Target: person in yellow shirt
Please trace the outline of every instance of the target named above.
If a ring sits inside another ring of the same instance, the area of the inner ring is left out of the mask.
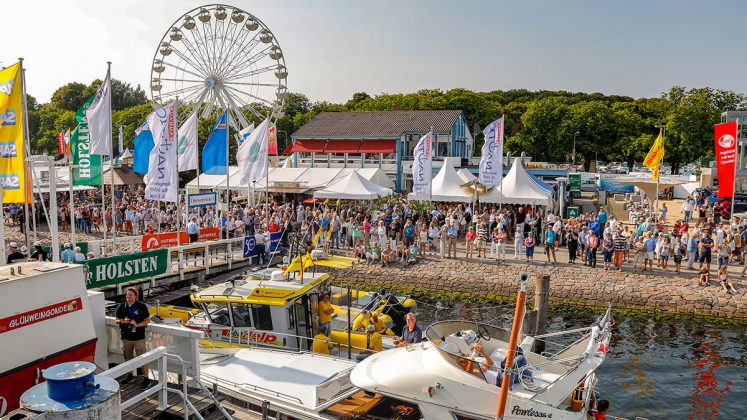
[[[372,324],[368,326],[367,332],[367,349],[374,352],[381,352],[383,346],[382,342],[382,338],[377,329],[375,325]]]
[[[324,326],[320,326],[318,334],[314,338],[312,346],[312,350],[314,353],[323,354],[329,355],[332,346],[326,333],[326,329]]]
[[[320,328],[323,326],[326,332],[326,336],[329,337],[331,333],[331,321],[334,310],[330,302],[330,296],[329,292],[322,293],[322,299],[318,306],[318,312]]]

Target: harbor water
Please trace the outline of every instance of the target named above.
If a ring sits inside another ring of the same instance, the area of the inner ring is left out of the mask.
[[[699,322],[650,320],[642,317],[616,316],[608,357],[598,371],[597,390],[602,398],[611,400],[610,414],[628,418],[642,417],[650,419],[714,419],[729,419],[742,418],[747,400],[747,328],[743,327],[710,324]],[[486,307],[461,304],[418,302],[419,323],[422,327],[439,320],[466,318],[508,327],[513,313],[513,305]],[[565,311],[549,311],[548,332],[558,331],[589,326],[600,314]]]

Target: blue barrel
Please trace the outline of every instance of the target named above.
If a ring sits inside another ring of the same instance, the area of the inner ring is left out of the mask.
[[[62,363],[44,370],[42,374],[47,384],[47,394],[50,399],[58,401],[74,400],[84,398],[92,394],[97,388],[94,375],[96,368],[95,364],[81,361]]]

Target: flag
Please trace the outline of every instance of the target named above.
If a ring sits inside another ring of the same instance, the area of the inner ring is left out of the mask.
[[[120,155],[124,152],[124,145],[123,130],[123,126],[121,125],[119,126],[118,141],[118,151]]]
[[[196,109],[182,125],[178,131],[179,136],[178,149],[178,167],[179,171],[198,170],[197,147],[198,149],[198,115]]]
[[[23,113],[22,94],[23,89],[22,85],[21,64],[17,63],[0,71],[0,184],[2,188],[2,203],[27,203],[28,186],[26,185],[27,167],[24,161],[24,151],[23,122],[26,117]]]
[[[239,147],[237,151],[237,160],[241,176],[240,181],[240,185],[248,186],[264,177],[268,169],[268,155],[267,151],[269,120],[267,117],[249,136]]]
[[[339,207],[341,202],[341,199],[338,198],[336,201],[336,207]]]
[[[332,230],[331,225],[328,229],[327,234],[327,240],[329,241],[331,238],[332,234]],[[332,219],[332,221],[336,218],[337,212],[336,210],[333,214]],[[339,199],[338,200],[339,202]]]
[[[71,135],[70,129],[67,129],[64,135],[65,151],[65,156],[71,157],[71,151],[70,147]]]
[[[60,131],[57,136],[58,144],[58,154],[61,155],[65,155],[65,135],[64,131]]]
[[[326,198],[323,203],[325,205],[327,205],[329,202],[329,198]]]
[[[312,243],[315,247],[318,242],[320,238],[322,233],[322,230],[321,225],[314,237]]]
[[[307,254],[304,256],[299,255],[295,257],[285,270],[287,272],[299,272],[300,276],[303,277],[303,272],[306,268],[314,266],[312,259],[309,253],[305,253]]]
[[[77,110],[75,117],[78,124],[72,133],[70,139],[70,149],[74,165],[73,172],[73,185],[100,186],[102,182],[102,161],[101,156],[92,154],[90,148],[90,133],[86,115],[86,111],[94,101],[95,95],[87,99],[85,103]]]
[[[153,136],[149,128],[147,118],[140,127],[135,132],[136,135],[134,141],[134,153],[133,172],[140,174],[147,174],[149,164],[150,154],[154,146]]]
[[[154,146],[151,152],[148,167],[148,173],[146,177],[145,199],[152,200],[175,202],[177,201],[178,180],[177,163],[178,136],[177,131],[177,102],[175,101],[149,114],[147,119],[149,128],[153,136]]]
[[[719,183],[717,197],[733,197],[734,193],[734,184],[735,168],[737,157],[737,147],[738,129],[736,121],[714,125],[714,131],[715,153],[717,168],[718,179]]]
[[[107,72],[106,78],[98,90],[93,101],[85,112],[90,133],[90,153],[94,155],[112,155],[112,139],[111,92],[111,86],[110,73]]]
[[[425,197],[430,196],[431,192],[432,172],[432,128],[431,131],[420,138],[413,152],[414,161],[412,166],[413,184],[413,194],[416,196]]]
[[[277,130],[275,125],[271,125],[269,129],[268,148],[268,154],[274,155],[278,155],[277,136]]]
[[[238,144],[241,145],[249,136],[255,128],[255,124],[252,122],[249,126],[240,131],[239,130]]]
[[[658,167],[662,159],[664,154],[664,150],[663,139],[662,131],[660,130],[659,134],[644,160],[644,166],[653,171],[657,167]]]
[[[484,185],[494,186],[495,187],[500,186],[502,178],[503,166],[502,168],[503,154],[504,128],[504,118],[502,117],[497,120],[489,124],[483,131],[485,137],[485,141],[481,150],[481,160],[479,166],[479,182]]]
[[[224,112],[219,119],[213,129],[202,151],[202,169],[204,174],[223,175],[227,174],[227,161],[226,138],[227,134],[226,119],[227,114]]]

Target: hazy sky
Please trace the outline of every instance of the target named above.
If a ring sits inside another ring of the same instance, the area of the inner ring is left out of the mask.
[[[288,87],[292,91],[305,93],[312,100],[345,101],[355,92],[381,93],[412,92],[426,88],[465,88],[482,91],[514,88],[555,89],[655,97],[672,85],[705,86],[747,92],[747,45],[744,22],[747,11],[747,1],[634,0],[616,1],[588,0],[533,1],[421,0],[236,0],[229,3],[255,15],[270,27],[284,51],[289,74]],[[156,47],[169,26],[185,12],[205,2],[189,0],[28,0],[3,2],[0,64],[6,66],[23,56],[27,70],[27,91],[45,103],[57,87],[72,81],[88,83],[105,75],[107,60],[112,61],[112,77],[148,88],[149,72]]]

